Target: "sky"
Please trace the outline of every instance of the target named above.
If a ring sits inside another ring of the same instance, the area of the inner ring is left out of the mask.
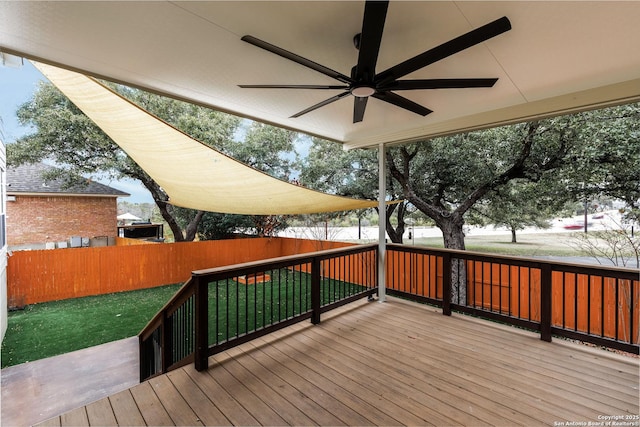
[[[14,143],[17,139],[33,131],[29,127],[21,126],[16,116],[16,112],[19,107],[30,100],[37,89],[40,82],[48,81],[28,60],[24,60],[24,66],[17,68],[3,66],[0,62],[0,140],[6,144]],[[137,181],[125,179],[116,181],[96,175],[90,177],[98,182],[128,193],[132,195],[121,200],[133,203],[154,203],[151,194]],[[299,137],[295,143],[295,152],[304,157],[308,155],[311,142],[310,137]],[[242,139],[246,130],[249,125],[247,120],[237,131],[235,138]],[[292,177],[296,177],[298,172],[294,171]]]
[[[47,80],[29,61],[25,60],[23,66],[19,68],[11,68],[0,65],[0,140],[6,144],[11,144],[21,137],[31,132],[29,127],[21,126],[16,116],[16,112],[19,106],[30,100],[41,81]],[[114,181],[96,176],[91,177],[101,183],[131,194],[131,197],[120,199],[133,203],[154,203],[151,194],[139,183],[132,180],[122,180]]]

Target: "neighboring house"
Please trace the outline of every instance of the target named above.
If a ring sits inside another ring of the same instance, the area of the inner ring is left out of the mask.
[[[7,240],[10,250],[25,249],[37,249],[74,246],[88,246],[90,239],[98,237],[102,239],[113,238],[117,235],[117,197],[128,197],[129,194],[105,185],[87,179],[86,185],[65,186],[63,180],[46,180],[42,174],[53,167],[40,163],[7,168],[7,202],[6,206],[7,224]]]

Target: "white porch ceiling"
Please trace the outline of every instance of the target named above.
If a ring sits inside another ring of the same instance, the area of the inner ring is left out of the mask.
[[[0,2],[0,50],[103,78],[125,83],[249,118],[341,142],[348,148],[374,146],[380,143],[397,143],[528,119],[640,100],[640,3],[607,1],[530,1],[518,2],[390,1],[376,72],[380,71],[505,15],[511,22],[512,30],[408,75],[409,79],[499,77],[494,88],[405,91],[401,95],[435,111],[424,118],[373,98],[369,100],[363,122],[352,124],[353,102],[350,96],[295,119],[289,116],[340,92],[329,90],[241,89],[238,84],[339,84],[333,79],[239,40],[244,35],[252,35],[347,75],[358,60],[352,37],[361,30],[364,1],[105,2],[10,2]]]

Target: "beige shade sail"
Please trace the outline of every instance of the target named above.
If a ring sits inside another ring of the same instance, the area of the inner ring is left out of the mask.
[[[337,196],[319,192],[279,180],[241,163],[194,139],[133,104],[90,77],[63,69],[39,63],[33,63],[37,68],[108,135],[158,183],[170,197],[170,203],[177,206],[222,213],[265,215],[274,214],[301,214],[349,210],[375,207],[378,202]]]

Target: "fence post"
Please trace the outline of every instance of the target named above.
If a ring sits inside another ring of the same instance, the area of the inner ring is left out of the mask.
[[[311,301],[312,313],[311,322],[314,324],[319,324],[320,322],[321,299],[320,282],[320,278],[321,262],[319,258],[313,257],[311,264]]]
[[[195,347],[194,362],[196,370],[201,371],[208,369],[208,282],[199,276],[194,277],[195,281]]]
[[[452,267],[451,262],[451,254],[445,253],[443,256],[443,300],[442,305],[443,315],[451,316],[451,292],[452,282],[451,284],[452,276],[451,271]]]
[[[551,342],[552,340],[551,333],[552,311],[552,270],[550,265],[544,264],[541,268],[541,287],[540,304],[541,308],[540,321],[541,340]]]

